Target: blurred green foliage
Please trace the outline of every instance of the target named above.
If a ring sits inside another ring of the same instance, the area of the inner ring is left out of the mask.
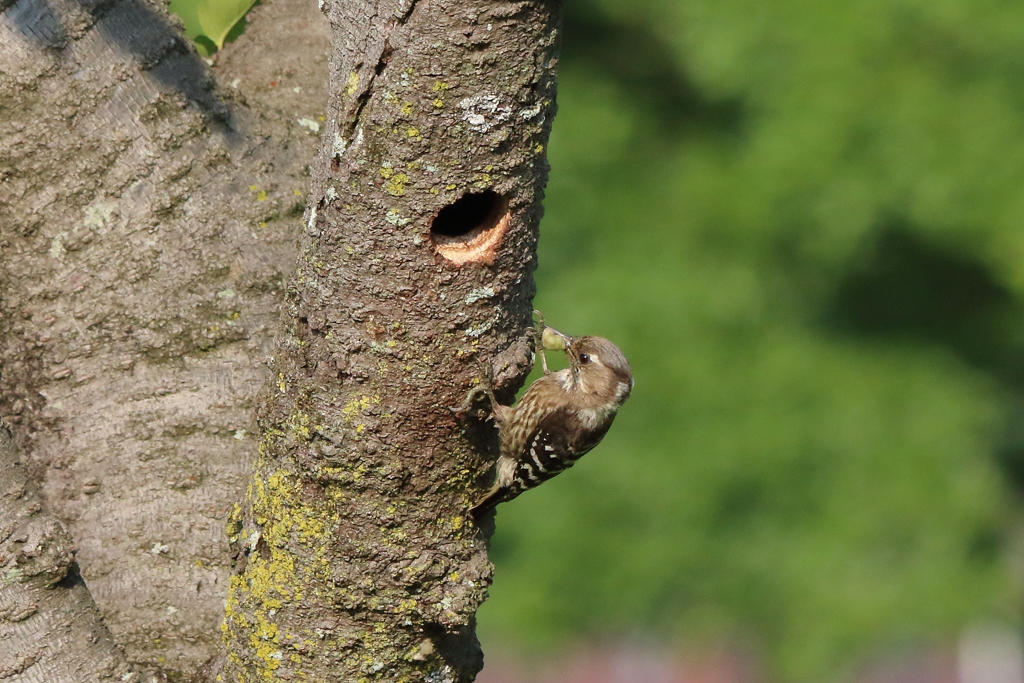
[[[552,170],[542,231],[537,306],[563,332],[607,335],[621,346],[633,364],[638,384],[606,440],[570,472],[500,508],[493,552],[498,576],[479,618],[485,650],[523,648],[545,651],[585,637],[648,637],[671,644],[730,641],[754,645],[776,681],[839,680],[858,659],[904,646],[949,643],[966,623],[985,619],[1017,624],[1021,607],[1019,495],[1024,483],[1024,5],[960,0],[857,0],[847,3],[662,0],[569,0],[560,69],[559,110],[550,146]]]

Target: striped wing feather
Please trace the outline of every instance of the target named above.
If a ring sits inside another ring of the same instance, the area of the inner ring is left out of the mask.
[[[552,477],[573,465],[582,456],[594,448],[601,440],[610,427],[610,421],[596,430],[584,430],[575,410],[561,408],[546,415],[527,438],[517,468],[517,477],[509,498]]]

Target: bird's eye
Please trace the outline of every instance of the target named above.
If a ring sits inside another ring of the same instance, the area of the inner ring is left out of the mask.
[[[581,353],[579,356],[579,360],[581,364],[587,364],[591,362],[591,359],[589,355],[585,353]]]

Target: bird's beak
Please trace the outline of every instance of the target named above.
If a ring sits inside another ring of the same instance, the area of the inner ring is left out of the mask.
[[[542,333],[542,345],[545,350],[561,351],[565,351],[572,342],[572,338],[550,327],[545,327]]]

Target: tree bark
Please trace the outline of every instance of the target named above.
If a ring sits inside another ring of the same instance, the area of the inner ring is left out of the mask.
[[[8,431],[0,425],[0,472],[4,473],[0,490],[0,679],[14,683],[37,681],[61,683],[124,681],[136,680],[122,652],[103,623],[101,615],[81,580],[73,560],[71,535],[59,520],[44,512],[38,495],[24,468]]]
[[[286,276],[294,267],[297,233],[317,137],[308,127],[326,106],[326,23],[315,7],[291,0],[275,0],[282,12],[260,50],[249,62],[221,59],[229,87],[216,91],[204,66],[161,4],[122,0],[80,3],[58,0],[0,0],[0,413],[17,434],[29,475],[40,484],[44,504],[73,533],[79,570],[116,641],[143,671],[181,680],[219,649],[224,593],[232,562],[224,529],[231,506],[241,498],[255,447],[252,405],[263,378]],[[46,600],[29,622],[72,623],[81,633],[93,630],[87,611],[64,614],[57,600]],[[54,681],[41,659],[21,658],[23,681]],[[81,582],[61,582],[50,594],[86,592]],[[0,485],[16,480],[17,471],[0,465]],[[0,640],[0,661],[15,654],[10,640]],[[101,671],[101,657],[81,671]]]
[[[219,674],[224,680],[471,681],[483,664],[472,621],[492,576],[485,546],[493,525],[478,526],[467,514],[488,464],[481,451],[493,448],[494,429],[458,420],[447,407],[459,404],[472,383],[492,373],[500,396],[508,400],[532,365],[531,304],[537,231],[546,172],[545,149],[553,112],[557,3],[468,0],[348,2],[325,3],[332,28],[329,113],[303,236],[299,271],[290,293],[286,332],[279,343],[259,405],[260,450],[245,501],[230,528],[245,562],[231,580],[224,629],[228,660]]]
[[[384,678],[399,670],[411,680],[469,680],[481,664],[471,622],[489,576],[482,534],[464,514],[485,463],[474,451],[493,444],[493,429],[456,421],[445,406],[458,403],[483,361],[492,368],[505,400],[529,366],[529,303],[546,140],[554,105],[552,7],[543,3],[379,4],[371,14],[353,6],[327,8],[334,24],[331,111],[291,311],[292,328],[277,354],[275,374],[262,407],[263,449],[244,510],[228,518],[249,459],[253,388],[261,383],[283,279],[293,262],[292,236],[318,121],[316,114],[318,31],[295,0],[278,0],[256,12],[250,32],[216,67],[231,88],[216,92],[203,66],[160,4],[121,0],[81,4],[64,0],[0,0],[0,414],[12,423],[32,478],[41,481],[46,506],[75,534],[78,566],[112,635],[131,661],[173,678],[185,677],[212,654],[230,557],[223,526],[250,555],[233,583],[225,634],[232,657],[224,674],[311,672],[309,676]],[[51,575],[53,600],[38,601],[36,622],[67,624],[97,637],[82,651],[80,672],[120,672],[81,582]],[[50,680],[41,659],[26,655],[15,663],[23,680]],[[275,39],[259,41],[260,15],[272,12]],[[0,463],[0,482],[20,482],[19,465]],[[71,567],[66,537],[61,563]]]

